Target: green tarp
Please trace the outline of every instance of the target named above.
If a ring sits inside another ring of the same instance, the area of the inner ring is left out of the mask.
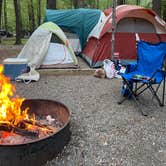
[[[77,33],[77,34],[79,37],[82,48],[84,47],[88,36],[91,31],[97,23],[100,17],[101,13],[101,11],[96,9],[86,9],[80,8],[80,9],[54,10],[49,10],[51,9],[46,10],[45,22],[50,21],[54,22],[56,24],[62,28],[70,30],[72,32]]]

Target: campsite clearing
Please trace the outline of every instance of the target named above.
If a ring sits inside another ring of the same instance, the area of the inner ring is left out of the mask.
[[[135,166],[140,165],[144,166],[151,165],[164,165],[166,162],[166,134],[165,130],[166,118],[166,114],[165,107],[161,108],[150,103],[148,93],[143,97],[145,105],[142,107],[150,112],[148,117],[142,116],[136,109],[134,103],[129,101],[126,102],[122,105],[118,105],[117,102],[120,96],[121,79],[101,79],[93,77],[93,75],[58,75],[42,73],[40,81],[26,85],[22,83],[16,83],[16,88],[19,95],[26,98],[36,98],[56,100],[65,104],[71,110],[71,130],[72,134],[70,142],[62,152],[62,153],[46,164],[44,166],[53,166],[57,165],[64,166],[76,165],[89,166],[93,166],[95,165],[100,166],[123,165]],[[21,48],[12,46],[10,49],[3,47],[3,51],[6,53],[4,58],[14,56],[14,52],[10,52],[12,48],[16,53],[19,52]],[[87,67],[87,65],[82,63],[83,68]]]

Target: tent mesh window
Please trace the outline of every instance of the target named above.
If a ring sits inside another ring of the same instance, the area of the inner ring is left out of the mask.
[[[64,44],[62,40],[57,36],[54,34],[52,34],[51,41],[51,43],[55,43]]]
[[[127,18],[124,18],[120,20],[117,26],[117,30],[115,31],[120,32],[134,32],[149,33],[156,33],[156,31],[154,25],[146,20],[141,18],[142,19],[138,18],[131,17]]]

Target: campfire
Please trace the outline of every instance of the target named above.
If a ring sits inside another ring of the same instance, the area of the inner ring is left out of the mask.
[[[19,144],[29,142],[34,140],[35,139],[41,139],[50,135],[51,135],[59,130],[63,125],[63,123],[58,121],[56,118],[51,116],[52,115],[42,116],[38,116],[31,112],[29,112],[29,107],[27,107],[23,109],[21,107],[25,99],[21,98],[17,95],[16,94],[16,90],[14,85],[10,82],[10,78],[5,77],[5,75],[3,75],[3,65],[0,65],[0,145],[7,144]]]
[[[70,131],[70,113],[67,107],[63,104],[57,101],[42,99],[28,99],[20,98],[16,93],[16,89],[14,85],[10,82],[10,78],[5,77],[3,74],[3,67],[4,66],[0,65],[0,165],[5,166],[20,166],[24,165],[39,166],[54,158],[64,147],[70,139],[71,132]]]

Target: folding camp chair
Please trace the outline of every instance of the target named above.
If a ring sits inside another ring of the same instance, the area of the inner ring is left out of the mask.
[[[137,105],[138,108],[144,116],[148,114],[142,110],[140,104],[138,100],[138,96],[139,96],[148,89],[155,98],[158,102],[160,106],[164,106],[165,87],[165,83],[166,69],[162,67],[166,56],[166,42],[162,42],[155,44],[150,43],[142,41],[137,42],[137,63],[133,65],[129,64],[127,67],[127,73],[125,73],[121,75],[123,80],[123,94],[124,98],[117,103],[120,104],[122,103],[127,99],[132,97]],[[163,82],[162,95],[161,97],[158,91],[162,82]],[[126,86],[125,91],[124,90],[124,86],[125,88]]]

